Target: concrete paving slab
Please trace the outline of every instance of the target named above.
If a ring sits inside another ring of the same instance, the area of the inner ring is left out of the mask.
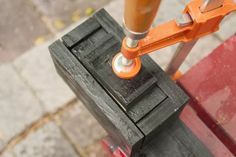
[[[49,31],[42,21],[40,16],[29,3],[29,1],[21,0],[16,0],[12,1],[6,0],[0,0],[0,11],[1,9],[0,19],[0,64],[11,61],[15,58],[20,55],[33,46],[34,46],[34,41],[40,36],[45,36],[50,35]]]
[[[177,47],[180,44],[175,44],[175,45],[167,47],[151,53],[149,54],[152,59],[165,71],[168,66],[170,62],[176,51]],[[190,67],[190,65],[189,65],[185,62],[181,65],[180,70],[182,72],[186,72]]]
[[[50,122],[38,130],[34,133],[29,135],[29,136],[14,147],[12,151],[16,154],[16,157],[79,157],[79,156],[73,148],[71,144],[67,141],[61,132],[57,125],[52,122]]]
[[[48,50],[48,46],[51,42],[52,41],[49,42],[44,44],[40,46],[34,48],[25,54],[15,60],[13,64],[21,76],[25,79],[28,84],[33,90],[37,96],[44,106],[45,110],[48,112],[54,112],[59,108],[63,106],[70,101],[75,98],[75,96],[69,88],[60,77],[56,72],[51,58]]]
[[[109,0],[55,0],[32,0],[32,1],[40,12],[50,20],[48,21],[56,31],[60,30],[65,27],[78,20],[82,17],[86,16],[92,12],[102,7],[109,2],[111,1]]]
[[[64,131],[73,143],[80,148],[84,148],[90,145],[95,143],[107,135],[103,129],[95,119],[87,110],[79,100],[78,100],[75,105],[69,112],[65,112],[60,118],[61,124],[61,126]]]
[[[124,0],[114,0],[112,1],[107,5],[104,7],[109,14],[121,25],[122,25],[124,13]]]
[[[200,39],[199,40],[190,53],[186,60],[186,63],[191,67],[197,63],[199,61],[208,55],[216,48],[221,44],[221,41],[217,39],[214,35],[211,35],[204,37]]]
[[[0,154],[0,157],[15,157],[14,153],[10,151],[6,151],[8,152],[4,152],[1,156]]]
[[[87,147],[84,151],[84,152],[86,156],[87,157],[108,157],[108,155],[102,146],[100,142],[96,142],[98,143],[95,143]]]
[[[229,15],[222,21],[220,28],[220,30],[216,33],[220,38],[220,39],[224,41],[228,39],[231,36],[236,33],[236,13],[233,13]]]
[[[167,47],[151,53],[149,54],[153,60],[165,70],[167,66],[174,54],[178,45],[179,44],[175,44],[175,45]]]
[[[168,1],[169,0],[165,1],[162,1],[159,9],[155,20],[153,24],[155,26],[159,24],[161,24],[170,20],[176,19],[177,17],[181,15],[183,10],[185,7],[185,6],[182,2],[181,4],[181,0],[172,0]]]
[[[1,142],[0,146],[0,151],[4,145],[11,139],[15,136],[21,132],[29,125],[41,117],[43,113],[43,109],[40,106],[39,102],[35,96],[33,95],[31,91],[18,75],[11,65],[2,65],[0,68],[0,85],[1,83],[0,90],[0,136]]]

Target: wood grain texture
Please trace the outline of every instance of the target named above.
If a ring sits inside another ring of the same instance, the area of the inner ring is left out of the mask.
[[[141,146],[142,142],[144,136],[129,118],[125,114],[104,90],[91,75],[75,57],[71,53],[60,41],[57,41],[49,47],[56,68],[58,72],[67,83],[77,96],[81,99],[88,109],[94,116],[104,128],[121,147],[125,148],[129,154],[131,150],[139,150]]]

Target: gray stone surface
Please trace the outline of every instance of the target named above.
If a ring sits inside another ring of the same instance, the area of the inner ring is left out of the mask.
[[[36,47],[31,50],[25,54],[15,60],[14,65],[15,67],[18,71],[21,76],[25,79],[28,84],[33,90],[44,106],[45,110],[48,112],[53,112],[55,111],[59,108],[63,106],[70,101],[75,98],[74,94],[72,92],[56,72],[51,58],[48,50],[48,46],[51,42],[52,41],[49,42],[44,44],[44,45]]]
[[[73,148],[71,144],[67,141],[61,132],[57,125],[52,122],[49,122],[44,126],[32,134],[31,134],[17,145],[13,148],[13,152],[15,153],[16,157],[79,157],[79,156]]]
[[[186,62],[190,67],[194,65],[199,61],[208,55],[216,48],[221,44],[221,41],[217,39],[214,35],[210,35],[205,37],[204,37],[200,39],[199,40],[192,50],[188,57],[187,56]]]
[[[181,4],[181,0],[168,0],[170,1],[166,0],[168,1],[162,1],[156,17],[156,19],[153,24],[155,25],[153,26],[159,25],[157,24],[161,24],[170,20],[176,19],[177,17],[181,15],[182,12],[185,7],[185,6],[182,2]]]
[[[95,11],[96,10],[102,7],[110,1],[111,0],[55,0],[32,0],[32,1],[40,12],[47,18],[50,25],[57,31],[65,27],[74,22],[80,18],[86,16],[86,12],[87,8],[90,8]],[[61,27],[62,26],[57,27],[57,22],[59,22],[65,26]]]
[[[112,2],[105,6],[106,11],[121,25],[122,25],[124,10],[124,0],[113,0]]]
[[[0,151],[5,143],[25,129],[27,126],[41,117],[43,113],[43,111],[37,99],[32,93],[31,91],[22,80],[15,71],[12,66],[8,65],[2,65],[0,68],[0,124],[0,141],[2,141],[0,145]]]
[[[34,44],[35,39],[39,37],[40,36],[50,35],[49,31],[42,21],[40,16],[34,9],[30,4],[29,1],[23,0],[11,0],[13,1],[5,0],[0,0],[0,36],[0,64],[11,61],[12,60],[33,46]]]
[[[175,44],[175,45],[164,48],[156,51],[149,54],[154,61],[157,61],[155,62],[163,68],[161,69],[164,69],[165,70],[168,64],[173,56],[178,45],[179,44]]]
[[[220,28],[220,30],[216,33],[220,38],[221,40],[225,40],[229,38],[231,36],[236,33],[236,13],[232,13],[226,17],[222,22]]]
[[[76,11],[79,11],[81,15],[85,15],[85,10],[88,8],[92,8],[96,10],[96,9],[100,8],[109,2],[111,0],[68,0],[70,1],[61,0],[53,1],[55,0],[50,0],[44,1],[46,0],[32,0],[32,1],[43,14],[52,18],[59,18],[64,19],[66,20],[71,19],[71,15]]]
[[[65,112],[60,118],[62,128],[73,143],[77,146],[81,148],[84,148],[102,139],[106,134],[99,124],[94,118],[87,110],[82,103],[78,100],[75,105],[69,112]]]
[[[1,156],[0,154],[0,157],[16,157],[14,153],[10,151],[6,151],[8,152],[4,152]]]
[[[102,7],[106,4],[110,2],[110,0],[68,0],[70,1],[64,0],[18,0],[14,1],[4,0],[0,0],[0,8],[1,12],[0,17],[0,64],[11,61],[23,53],[30,48],[37,44],[41,43],[53,36],[57,32],[62,29],[86,15],[86,12],[91,12],[96,10]]]

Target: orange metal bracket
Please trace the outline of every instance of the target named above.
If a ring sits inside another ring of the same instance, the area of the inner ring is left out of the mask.
[[[182,73],[178,70],[172,77],[171,75],[171,79],[175,81],[177,81],[182,75]]]
[[[199,38],[217,31],[219,29],[219,25],[225,16],[232,12],[232,11],[236,11],[236,4],[231,0],[224,0],[223,6],[208,12],[203,13],[199,10],[203,0],[192,0],[186,7],[183,13],[186,13],[190,15],[192,19],[192,24],[185,26],[178,26],[175,20],[170,21],[164,24],[158,26],[150,30],[149,34],[143,39],[139,41],[138,46],[134,48],[127,47],[126,42],[126,37],[123,41],[121,51],[125,57],[129,59],[133,59],[143,55],[165,47],[175,44],[179,42],[188,42]]]

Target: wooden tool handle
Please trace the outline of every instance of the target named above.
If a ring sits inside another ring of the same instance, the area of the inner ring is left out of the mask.
[[[124,18],[125,22],[125,25],[130,31],[142,33],[148,31],[156,15],[156,13],[159,7],[161,0],[125,0],[125,14]]]

